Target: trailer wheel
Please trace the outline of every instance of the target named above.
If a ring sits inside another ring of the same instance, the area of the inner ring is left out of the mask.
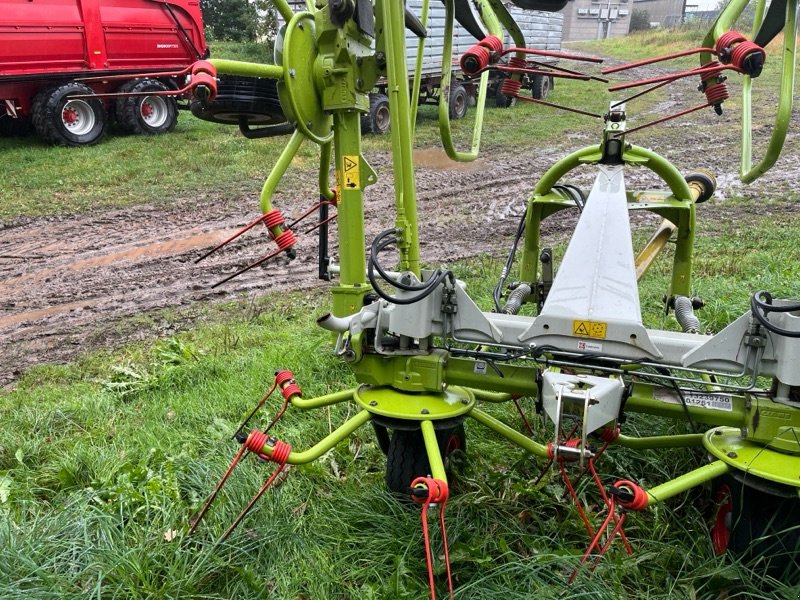
[[[729,475],[715,481],[713,488],[713,498],[716,508],[711,529],[711,540],[715,551],[719,556],[728,552],[749,562],[757,562],[774,577],[781,578],[787,576],[800,577],[800,573],[792,572],[800,555],[800,503],[796,490],[788,488],[771,490],[759,489],[744,484]]]
[[[547,98],[552,88],[552,79],[550,76],[542,75],[534,75],[531,84],[531,91],[533,99],[541,99],[543,100]]]
[[[451,119],[462,119],[466,114],[468,106],[468,95],[465,88],[460,84],[453,84],[450,89],[449,108],[449,114]]]
[[[401,500],[411,502],[410,493],[411,482],[418,477],[430,474],[430,467],[421,430],[407,430],[395,429],[392,434],[387,453],[386,484],[389,490]],[[455,451],[466,451],[466,438],[464,428],[462,423],[453,428],[436,431],[439,448],[445,463],[445,468],[449,470],[450,458]]]
[[[362,116],[361,121],[362,131],[366,133],[384,134],[390,130],[390,124],[389,101],[387,95],[379,94],[370,94],[370,109],[368,114]]]
[[[161,134],[172,131],[177,123],[178,116],[176,100],[171,97],[155,95],[151,96],[135,96],[123,97],[116,100],[115,106],[117,122],[127,133],[145,135]],[[144,79],[128,82],[119,89],[127,93],[159,92],[169,90],[167,86],[161,82],[153,79]]]
[[[74,81],[60,86],[43,91],[33,99],[33,124],[38,134],[51,143],[59,145],[72,146],[92,145],[101,140],[106,131],[107,117],[102,102],[94,98],[71,98],[71,96],[95,93],[87,86]]]

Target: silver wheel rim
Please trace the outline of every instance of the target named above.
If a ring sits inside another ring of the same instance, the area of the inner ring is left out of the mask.
[[[456,116],[462,116],[465,111],[466,99],[466,95],[464,94],[458,93],[455,98],[454,103],[454,112]]]
[[[152,128],[158,128],[163,126],[167,121],[169,117],[169,112],[167,102],[163,97],[157,96],[147,96],[142,99],[139,107],[141,119],[148,126]]]
[[[379,107],[375,115],[375,121],[378,131],[384,131],[388,129],[390,125],[390,119],[389,110],[388,106],[382,105],[384,106]]]
[[[92,131],[96,123],[96,117],[94,111],[89,103],[81,99],[76,99],[67,101],[62,109],[61,114],[62,123],[66,130],[76,136],[84,135]]]

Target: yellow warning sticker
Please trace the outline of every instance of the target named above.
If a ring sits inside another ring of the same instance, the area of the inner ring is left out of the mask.
[[[597,322],[582,320],[575,320],[573,323],[573,334],[580,336],[603,339],[606,338],[607,330],[607,323],[603,322]]]
[[[352,190],[356,190],[360,189],[360,170],[359,165],[360,157],[357,155],[346,155],[343,157],[344,167],[344,188]]]

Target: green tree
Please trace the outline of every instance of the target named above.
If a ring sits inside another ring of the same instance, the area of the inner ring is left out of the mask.
[[[629,32],[642,31],[650,30],[650,16],[648,10],[633,9],[630,21]]]
[[[245,0],[201,0],[201,8],[205,22],[206,36],[213,40],[248,41],[255,41],[259,28],[259,15],[255,4]]]

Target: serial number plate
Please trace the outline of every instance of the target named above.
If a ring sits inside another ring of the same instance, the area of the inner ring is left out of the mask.
[[[731,395],[717,394],[709,394],[697,392],[686,393],[685,391],[683,395],[687,406],[692,406],[709,409],[730,412],[734,409]],[[659,390],[653,393],[656,400],[666,402],[680,404],[681,401],[678,395],[674,392],[666,390]]]

